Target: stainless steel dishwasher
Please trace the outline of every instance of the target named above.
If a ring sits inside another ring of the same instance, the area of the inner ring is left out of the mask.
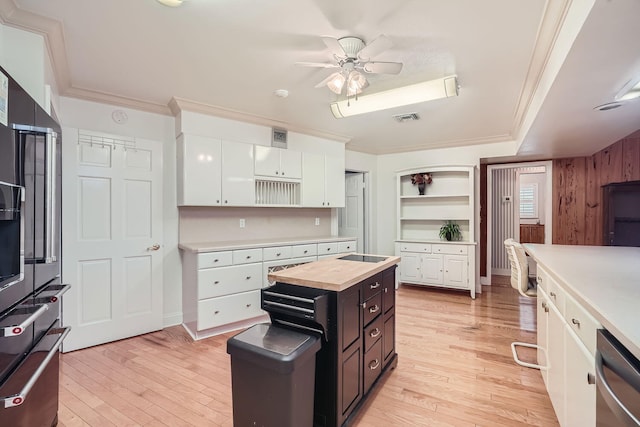
[[[596,366],[596,383],[597,387],[596,412],[596,427],[640,427],[640,361],[632,354],[614,337],[607,330],[598,330],[597,341]]]

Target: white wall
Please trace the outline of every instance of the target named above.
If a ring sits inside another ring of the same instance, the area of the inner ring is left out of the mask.
[[[61,97],[59,115],[61,126],[145,139],[163,142],[163,225],[163,248],[164,252],[163,267],[164,289],[164,326],[180,323],[182,318],[181,262],[178,247],[178,214],[176,194],[176,143],[174,135],[174,117],[166,116],[70,98]],[[113,110],[124,110],[128,116],[127,124],[118,124],[112,120]],[[63,215],[65,209],[74,209],[75,207],[63,206]],[[63,189],[63,191],[74,191],[74,189]],[[61,136],[65,144],[65,134]]]
[[[515,154],[515,142],[507,142],[451,148],[447,148],[383,155],[377,156],[377,176],[376,189],[377,201],[375,207],[377,217],[374,234],[378,237],[374,252],[385,255],[394,254],[394,242],[396,238],[396,172],[401,170],[426,166],[451,165],[476,165],[476,220],[478,224],[476,228],[476,241],[479,241],[479,167],[481,158],[492,157],[510,156]]]
[[[45,100],[45,68],[51,66],[44,62],[49,60],[45,47],[43,36],[0,24],[0,64],[25,90],[40,106],[49,111],[48,104]]]

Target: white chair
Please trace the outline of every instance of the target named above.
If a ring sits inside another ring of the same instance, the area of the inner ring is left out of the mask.
[[[529,278],[528,273],[528,264],[525,251],[521,244],[510,238],[504,241],[505,248],[508,255],[511,267],[511,286],[519,292],[523,296],[530,298],[537,298],[537,292],[535,279]],[[540,365],[526,362],[520,360],[517,355],[516,346],[520,346],[525,347],[546,350],[534,344],[519,342],[512,342],[511,346],[513,357],[516,363],[522,366],[537,369],[545,369],[545,367]]]

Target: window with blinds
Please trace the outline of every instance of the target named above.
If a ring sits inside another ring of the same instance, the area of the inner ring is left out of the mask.
[[[538,188],[537,183],[528,183],[520,185],[520,218],[538,218]]]

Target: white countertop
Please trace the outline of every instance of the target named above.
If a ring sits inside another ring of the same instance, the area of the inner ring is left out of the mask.
[[[279,246],[333,242],[352,241],[357,239],[353,237],[321,236],[319,237],[292,238],[274,239],[268,239],[244,241],[201,242],[183,243],[179,243],[179,249],[186,251],[196,253],[229,250],[245,249],[259,247],[270,247]]]
[[[640,359],[640,248],[632,247],[591,246],[524,244],[526,252],[557,281],[562,284],[565,289],[633,354]]]

